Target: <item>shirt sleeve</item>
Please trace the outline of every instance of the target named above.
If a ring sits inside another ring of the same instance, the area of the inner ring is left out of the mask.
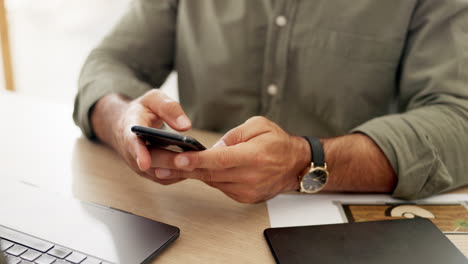
[[[406,199],[418,199],[468,184],[468,2],[459,0],[421,0],[415,9],[408,33],[405,51],[402,58],[399,76],[399,97],[400,113],[373,119],[352,130],[352,132],[361,132],[371,137],[382,150],[398,175],[398,183],[393,193],[394,197]]]
[[[118,93],[133,99],[141,95],[150,89],[160,87],[172,70],[174,65],[175,31],[177,8],[177,2],[169,0],[133,0],[131,4],[129,11],[125,14],[109,35],[89,55],[84,65],[79,79],[78,90],[75,100],[73,117],[75,122],[88,138],[95,138],[90,120],[90,114],[95,103],[103,96],[112,93]]]

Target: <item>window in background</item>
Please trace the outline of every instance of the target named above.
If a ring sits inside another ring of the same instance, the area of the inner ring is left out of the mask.
[[[16,88],[18,92],[64,103],[71,103],[75,94],[78,75],[81,67],[88,53],[110,29],[126,9],[131,0],[5,0],[6,4],[9,25],[13,64]]]

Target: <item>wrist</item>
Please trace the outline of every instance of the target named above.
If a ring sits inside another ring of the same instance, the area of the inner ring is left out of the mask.
[[[326,191],[332,191],[337,190],[337,186],[339,186],[340,185],[339,180],[333,172],[335,167],[335,163],[337,159],[337,155],[340,153],[336,150],[336,142],[339,137],[337,138],[332,138],[320,139],[320,140],[322,144],[324,153],[326,160],[327,165],[327,169],[329,173],[328,182],[326,186],[325,186],[323,190]]]
[[[97,138],[102,142],[115,148],[115,135],[114,131],[118,131],[119,130],[118,126],[120,126],[121,120],[127,106],[128,108],[129,100],[121,95],[117,94],[109,94],[99,99],[94,106],[92,111],[90,120],[92,125],[93,131]]]
[[[302,175],[305,169],[310,166],[311,158],[312,154],[308,142],[303,137],[297,136],[292,136],[293,145],[295,150],[295,161],[291,178],[294,180],[294,185],[289,190],[298,190],[299,186],[299,179]]]
[[[324,190],[331,191],[375,192],[391,192],[395,187],[397,179],[396,175],[384,154],[380,149],[368,136],[358,133],[326,139],[322,142],[327,160],[327,165],[330,175],[328,184]]]

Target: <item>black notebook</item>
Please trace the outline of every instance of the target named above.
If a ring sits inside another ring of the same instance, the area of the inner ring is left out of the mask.
[[[264,234],[277,263],[285,264],[302,263],[327,264],[331,263],[362,264],[395,264],[417,263],[432,264],[467,264],[468,260],[429,219],[422,218],[408,219],[325,225],[265,229]]]

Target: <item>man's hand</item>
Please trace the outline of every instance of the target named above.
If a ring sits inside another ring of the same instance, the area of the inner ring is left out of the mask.
[[[157,163],[156,176],[161,179],[170,179],[187,178],[198,179],[222,191],[235,200],[246,203],[255,203],[269,199],[282,192],[286,191],[297,190],[299,186],[299,182],[297,178],[310,162],[311,158],[310,147],[304,138],[289,135],[274,123],[262,117],[253,117],[240,126],[229,131],[213,148],[199,152],[189,152],[177,154],[160,155],[160,164]],[[367,192],[393,192],[397,182],[397,177],[391,165],[384,154],[371,138],[361,133],[347,135],[323,140],[325,155],[330,176],[324,191]]]
[[[282,192],[298,189],[298,177],[300,173],[310,162],[310,150],[305,139],[299,137],[291,136],[274,123],[262,117],[253,117],[238,127],[231,130],[211,149],[198,152],[188,152],[177,154],[165,155],[161,164],[157,164],[160,169],[156,169],[156,176],[163,180],[172,179],[187,178],[198,179],[220,190],[237,201],[245,203],[257,203],[271,198]]]
[[[164,122],[174,129],[180,131],[188,130],[191,126],[191,122],[185,114],[179,103],[173,100],[159,90],[151,90],[142,96],[132,101],[130,101],[122,96],[115,94],[108,95],[100,99],[96,104],[92,113],[91,118],[93,129],[96,135],[100,140],[109,145],[120,154],[120,155],[134,171],[143,176],[163,184],[170,184],[182,180],[182,178],[173,178],[169,180],[161,180],[155,177],[154,167],[152,169],[152,156],[147,148],[144,144],[135,134],[131,132],[131,127],[136,125],[160,128]],[[153,159],[159,161],[158,153],[169,155],[170,151],[162,150],[158,150],[153,154]]]

